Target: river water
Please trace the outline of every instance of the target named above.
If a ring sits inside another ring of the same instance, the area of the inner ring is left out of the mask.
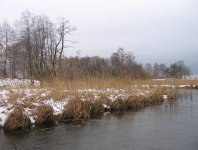
[[[97,119],[92,119],[81,124],[71,125],[62,124],[53,128],[49,128],[37,129],[31,132],[25,133],[4,133],[1,129],[0,134],[0,150],[8,150],[12,149],[19,150],[23,149],[30,150],[34,149],[43,150],[47,149],[50,150],[57,150],[61,149],[70,150],[198,150],[198,90],[181,90],[180,92],[181,96],[176,99],[178,100],[171,103],[165,102],[161,105],[152,106],[136,111],[125,112],[122,114],[106,114]]]

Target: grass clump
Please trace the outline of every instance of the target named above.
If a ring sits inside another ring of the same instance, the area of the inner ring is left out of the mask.
[[[72,120],[73,121],[84,119],[86,119],[90,118],[91,105],[90,101],[84,100],[86,101],[81,100],[81,98],[79,97],[75,97],[75,98],[70,100],[64,110],[61,118],[62,121]]]
[[[53,108],[51,106],[43,105],[38,107],[35,115],[37,116],[35,120],[35,124],[38,125],[56,125],[56,118],[53,113]]]
[[[163,95],[166,95],[167,93],[168,92],[164,89],[158,89],[154,91],[153,91],[149,97],[148,98],[149,103],[154,104],[163,102],[164,98],[163,100]]]
[[[130,96],[127,100],[126,99],[127,109],[134,109],[134,110],[143,108],[144,107],[149,104],[149,103],[146,98],[147,97],[141,96]]]
[[[103,103],[104,105],[104,100],[100,99],[96,100],[93,100],[91,104],[91,108],[90,112],[91,116],[101,115],[104,111],[104,108]]]
[[[176,98],[178,94],[176,90],[173,90],[167,89],[167,96],[169,100],[172,100]]]
[[[110,105],[111,111],[122,111],[127,110],[127,102],[124,100],[120,98],[119,98],[115,100],[110,102]]]
[[[31,122],[30,120],[24,112],[22,108],[18,106],[17,108],[16,106],[12,113],[11,112],[7,119],[3,127],[4,130],[7,131],[22,130],[27,129],[31,127]]]

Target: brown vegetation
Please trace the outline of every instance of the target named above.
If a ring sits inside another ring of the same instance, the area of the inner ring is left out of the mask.
[[[9,115],[4,125],[3,129],[6,131],[20,130],[27,129],[31,127],[31,123],[30,120],[24,112],[22,108],[20,107],[15,107],[14,111]]]
[[[44,125],[42,124],[47,125],[55,125],[56,123],[56,118],[53,114],[53,108],[49,106],[43,105],[38,107],[37,106],[37,110],[35,114],[36,118],[35,119],[35,124],[38,125]]]
[[[55,125],[56,121],[64,121],[68,122],[81,120],[88,119],[97,115],[101,115],[104,111],[123,111],[131,109],[135,110],[143,108],[150,105],[157,104],[161,104],[163,101],[163,95],[167,95],[168,99],[174,99],[177,95],[175,90],[171,88],[165,87],[161,87],[159,86],[172,84],[176,85],[180,85],[192,81],[174,80],[132,80],[128,78],[119,79],[117,78],[111,78],[102,80],[99,78],[90,78],[90,80],[75,80],[71,81],[65,80],[56,80],[56,82],[45,83],[40,87],[31,87],[28,91],[19,90],[19,93],[14,93],[14,92],[9,95],[8,102],[14,105],[15,108],[8,118],[3,128],[8,131],[20,129],[25,129],[30,127],[30,121],[26,114],[24,110],[27,108],[31,109],[35,118],[35,125],[46,125],[48,124]],[[54,109],[44,102],[51,99],[51,98],[55,101],[61,101],[69,99],[68,104],[66,104],[63,113],[56,116],[54,116]],[[29,95],[33,90],[36,93]],[[34,103],[40,104],[36,106]],[[195,84],[197,82],[192,82]],[[41,96],[43,94],[46,96]]]
[[[62,115],[62,116],[61,120],[64,121],[68,120],[72,120],[76,121],[74,120],[86,119],[90,118],[90,110],[91,106],[89,101],[83,101],[79,98],[81,97],[77,97],[69,101],[67,106],[66,106]]]
[[[105,101],[102,99],[98,99],[100,100],[93,100],[91,103],[91,107],[90,114],[91,116],[100,115],[105,111],[105,109],[103,105],[104,103],[105,105]]]
[[[163,102],[163,94],[168,95],[168,98],[175,98],[175,96],[176,96],[172,90],[170,94],[168,93],[171,91],[164,89],[156,89],[150,92],[150,94],[146,96],[145,95],[137,96],[130,96],[126,99],[119,97],[113,101],[108,99],[108,97],[103,96],[102,98],[95,100],[82,100],[82,97],[79,96],[69,101],[68,105],[66,106],[64,111],[62,115],[62,120],[76,120],[87,119],[91,117],[91,116],[98,115],[102,114],[105,111],[122,111],[130,109],[140,109],[153,104],[159,104]],[[106,105],[110,109],[104,109],[106,108],[102,105]]]

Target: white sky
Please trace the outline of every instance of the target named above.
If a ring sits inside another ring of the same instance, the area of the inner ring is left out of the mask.
[[[192,68],[193,72],[198,74],[198,63],[197,59],[198,55],[198,0],[0,0],[0,24],[6,19],[11,22],[20,18],[22,12],[27,9],[36,14],[45,14],[54,20],[58,17],[65,17],[70,20],[71,24],[77,27],[78,29],[70,39],[79,42],[74,45],[74,48],[65,51],[65,55],[76,55],[76,51],[80,50],[81,57],[87,55],[92,56],[97,55],[109,58],[113,51],[117,51],[118,47],[122,47],[127,51],[133,52],[138,62],[145,63],[149,62],[154,63],[154,62],[165,63],[168,65],[178,60],[184,60],[186,64]]]

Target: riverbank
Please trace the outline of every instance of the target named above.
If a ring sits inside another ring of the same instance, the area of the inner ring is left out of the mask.
[[[140,109],[149,105],[162,103],[165,99],[170,100],[175,98],[176,94],[174,89],[175,87],[182,88],[189,87],[190,84],[179,84],[175,85],[165,84],[160,81],[152,80],[154,81],[119,81],[115,82],[115,80],[109,81],[100,81],[85,82],[81,81],[77,82],[62,83],[57,81],[53,84],[39,85],[40,83],[36,80],[36,85],[32,86],[28,85],[29,81],[16,80],[9,85],[8,78],[4,85],[0,87],[0,125],[4,130],[9,131],[21,129],[29,129],[33,126],[39,126],[45,124],[50,124],[55,125],[59,122],[68,122],[91,118],[96,115],[99,115],[107,111],[109,112],[114,111],[123,111],[129,109]],[[23,84],[24,81],[27,84]]]
[[[182,89],[178,91],[179,96],[173,102],[169,103],[168,101],[158,105],[153,105],[137,111],[127,111],[123,113],[105,113],[99,117],[94,118],[83,122],[76,122],[71,125],[61,123],[54,127],[45,126],[31,129],[31,132],[16,132],[6,133],[0,130],[0,146],[2,150],[13,149],[48,149],[53,150],[66,149],[73,150],[102,149],[119,150],[124,148],[126,150],[136,149],[141,150],[151,150],[155,149],[166,150],[184,150],[188,149],[193,150],[197,150],[197,146],[198,132],[196,132],[198,129],[198,90]]]

